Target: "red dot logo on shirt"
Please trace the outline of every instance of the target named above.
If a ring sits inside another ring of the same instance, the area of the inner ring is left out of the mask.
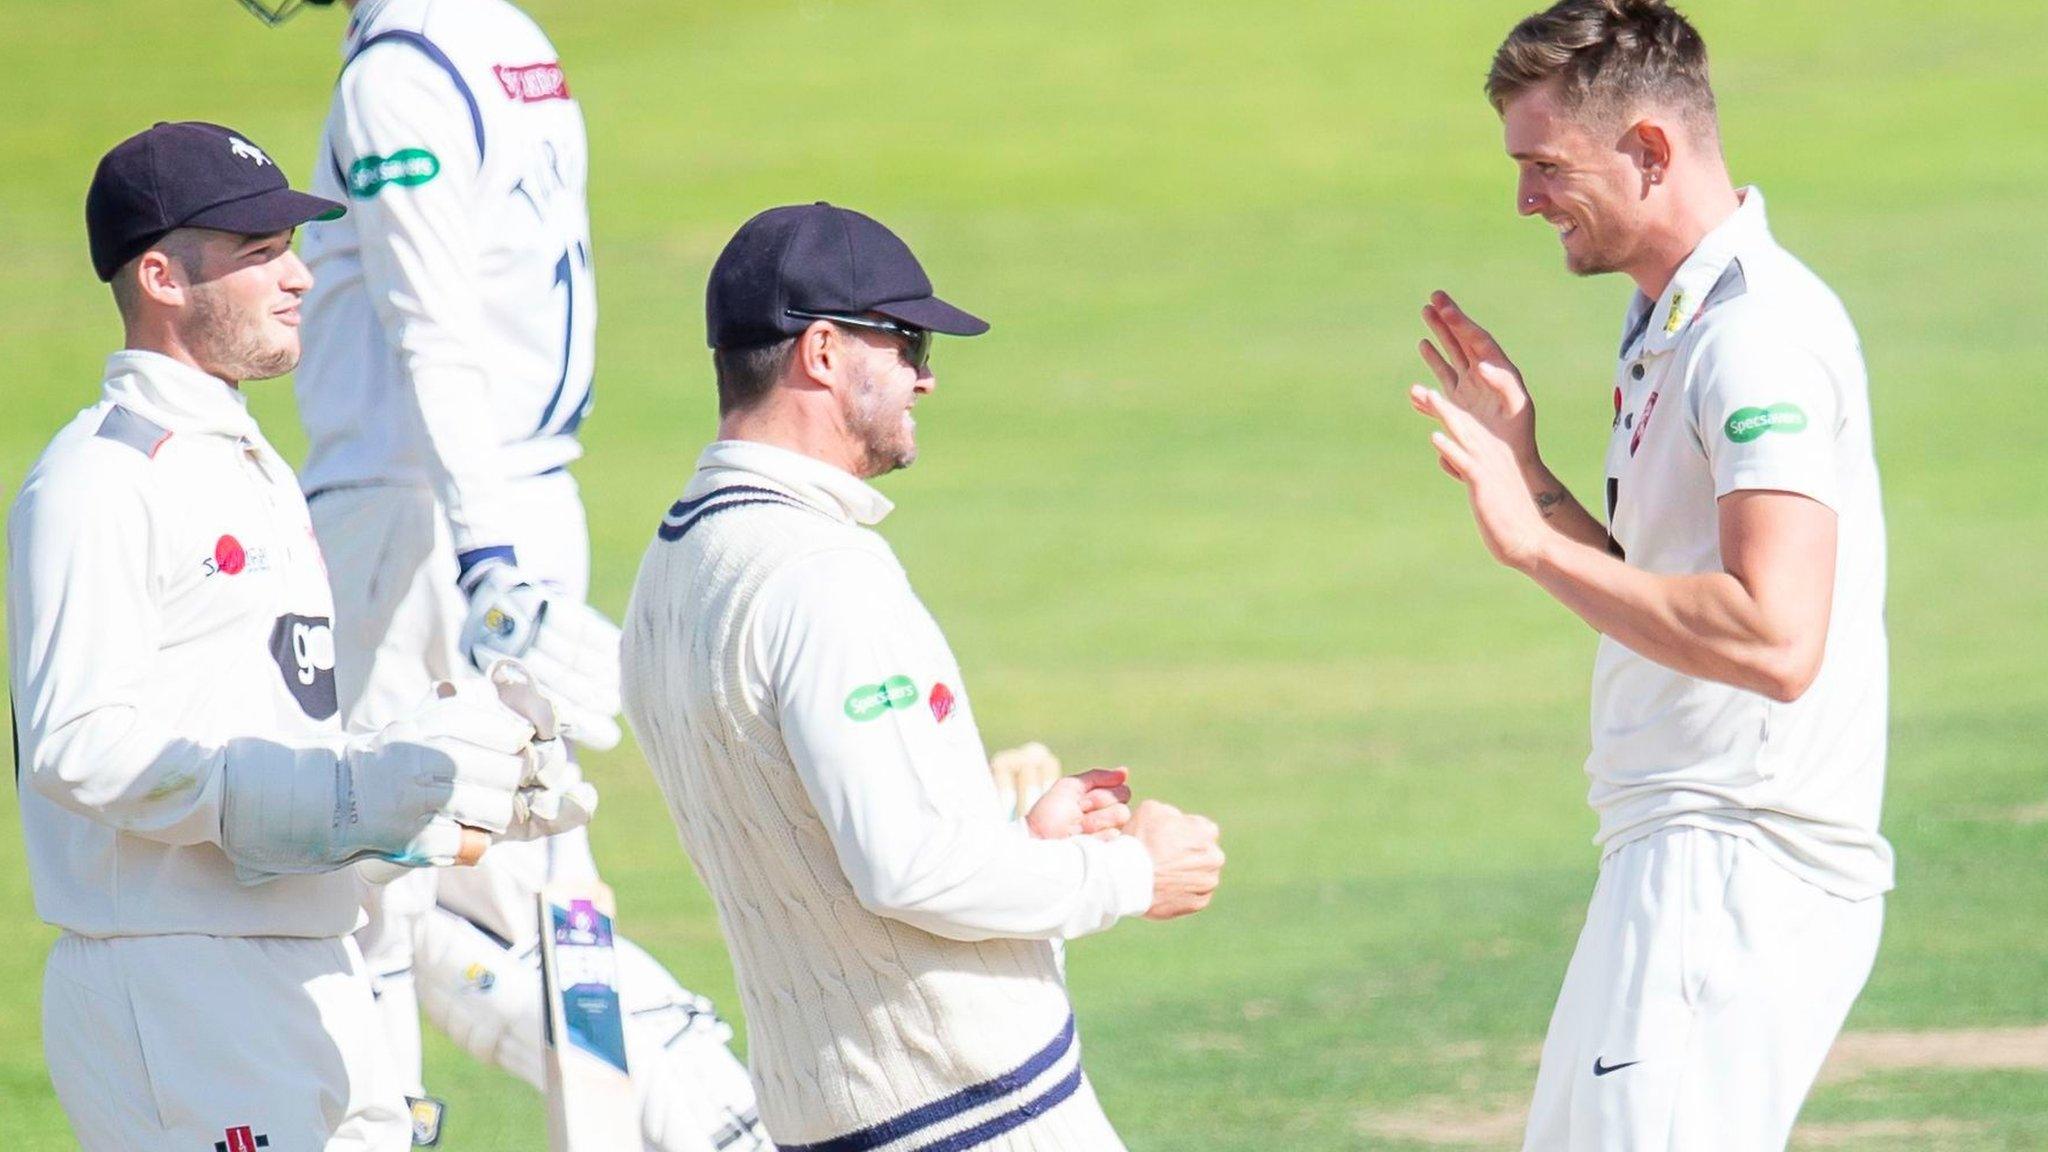
[[[224,534],[217,540],[214,551],[214,558],[217,569],[223,573],[233,575],[242,572],[246,563],[246,553],[239,541],[234,536]]]
[[[935,683],[929,695],[928,702],[936,721],[943,723],[952,712],[955,704],[955,695],[944,683]]]

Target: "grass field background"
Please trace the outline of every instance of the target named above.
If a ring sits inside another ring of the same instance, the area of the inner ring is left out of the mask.
[[[536,3],[589,119],[601,309],[598,398],[579,475],[591,511],[597,603],[620,611],[641,550],[714,423],[700,296],[711,258],[741,220],[770,204],[825,198],[871,212],[911,239],[944,294],[995,321],[988,338],[940,343],[937,394],[919,408],[921,463],[882,485],[900,509],[883,527],[955,644],[992,745],[1044,738],[1074,764],[1129,762],[1139,788],[1218,818],[1232,862],[1215,906],[1190,922],[1129,925],[1073,948],[1071,970],[1092,1076],[1136,1151],[1458,1147],[1453,1124],[1393,1136],[1386,1120],[1516,1108],[1595,873],[1581,763],[1592,635],[1531,585],[1491,565],[1404,400],[1426,292],[1453,289],[1520,360],[1537,395],[1547,457],[1583,494],[1596,494],[1623,281],[1568,278],[1548,228],[1512,216],[1513,174],[1478,86],[1496,41],[1535,0],[1438,3],[698,3]],[[2048,228],[2043,5],[1693,0],[1711,48],[1733,172],[1766,188],[1775,231],[1844,297],[1865,338],[1890,527],[1894,740],[1885,825],[1900,854],[1884,947],[1851,1029],[1956,1029],[2048,1025],[2048,468]],[[0,131],[0,488],[11,494],[46,438],[95,393],[119,326],[87,263],[79,205],[96,156],[154,119],[207,118],[242,127],[302,181],[309,174],[343,20],[324,10],[267,32],[226,0],[0,0],[7,52]],[[737,1000],[714,919],[631,743],[593,763],[606,798],[594,843],[632,934],[730,1013]],[[1897,1069],[1822,1088],[1806,1114],[1874,1149],[2048,1148],[2048,1072]],[[50,930],[34,918],[11,789],[0,795],[0,1136],[11,1150],[72,1146],[40,1061],[39,986]],[[541,1149],[538,1098],[433,1037],[428,1079],[451,1102],[449,1149]],[[264,426],[292,459],[302,455],[288,384],[251,387]]]

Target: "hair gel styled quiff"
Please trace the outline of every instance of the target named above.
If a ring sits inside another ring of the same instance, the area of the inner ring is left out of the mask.
[[[1496,52],[1484,86],[1491,105],[1500,113],[1515,95],[1555,80],[1565,111],[1588,121],[1606,120],[1652,105],[1679,114],[1695,130],[1713,134],[1716,112],[1704,42],[1689,20],[1661,0],[1564,0],[1518,23]]]

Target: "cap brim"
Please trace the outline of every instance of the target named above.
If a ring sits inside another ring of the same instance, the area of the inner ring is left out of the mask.
[[[287,188],[276,188],[248,197],[209,207],[183,221],[179,226],[208,228],[250,236],[266,235],[295,228],[310,221],[336,219],[348,211],[343,204]]]
[[[991,328],[987,322],[935,297],[929,296],[910,300],[873,304],[868,310],[904,324],[936,333],[958,336],[977,336],[985,333]]]

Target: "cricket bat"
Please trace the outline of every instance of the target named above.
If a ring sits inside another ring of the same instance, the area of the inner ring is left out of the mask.
[[[628,1070],[613,932],[614,901],[610,888],[596,881],[547,885],[537,897],[545,1011],[545,1054],[550,1152],[630,1152],[641,1147],[640,1116]]]

